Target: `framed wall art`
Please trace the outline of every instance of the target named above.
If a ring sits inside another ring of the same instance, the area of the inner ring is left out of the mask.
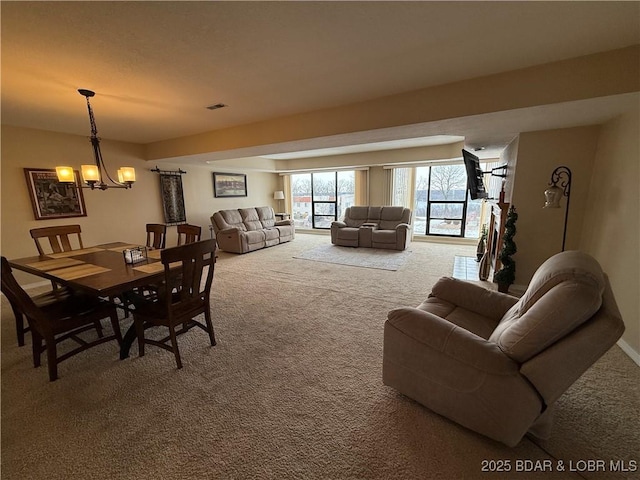
[[[40,220],[87,216],[83,194],[79,181],[79,172],[74,170],[75,185],[68,184],[59,182],[55,169],[24,168],[25,175],[35,219]]]
[[[223,173],[213,172],[214,195],[216,198],[221,197],[247,197],[247,183],[245,174]]]

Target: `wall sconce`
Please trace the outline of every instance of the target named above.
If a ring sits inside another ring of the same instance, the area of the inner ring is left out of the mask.
[[[109,188],[130,188],[136,179],[135,174],[135,169],[132,167],[121,167],[117,172],[117,180],[114,180],[109,174],[103,161],[100,146],[100,140],[97,135],[97,129],[89,98],[94,96],[95,92],[84,89],[79,89],[78,92],[86,98],[91,128],[91,135],[90,139],[93,149],[95,165],[81,165],[82,177],[87,186],[80,186],[86,188],[105,190]],[[75,184],[73,169],[67,166],[56,166],[56,171],[59,182]],[[105,177],[111,184],[104,183]]]
[[[544,208],[560,208],[560,202],[563,196],[567,196],[567,202],[565,214],[562,247],[562,251],[565,251],[565,246],[570,197],[570,191],[572,175],[570,169],[565,166],[560,166],[555,169],[552,174],[549,186],[544,192],[545,200]]]
[[[282,191],[275,191],[274,194],[273,198],[276,200],[278,200],[278,207],[280,204],[280,200],[284,200],[285,199],[284,192]]]

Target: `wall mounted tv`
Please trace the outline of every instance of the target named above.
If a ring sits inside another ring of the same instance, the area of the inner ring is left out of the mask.
[[[485,188],[483,178],[484,173],[481,168],[479,158],[475,155],[463,149],[462,152],[467,175],[467,182],[469,194],[472,200],[488,198],[488,194]]]

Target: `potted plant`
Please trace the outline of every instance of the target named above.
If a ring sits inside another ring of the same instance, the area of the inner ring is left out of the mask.
[[[503,239],[503,244],[499,254],[499,259],[502,265],[501,269],[496,272],[494,276],[494,282],[498,283],[498,289],[500,292],[507,293],[510,285],[514,283],[515,279],[515,261],[511,258],[517,251],[516,245],[513,239],[516,233],[516,223],[518,215],[513,204],[508,210]]]

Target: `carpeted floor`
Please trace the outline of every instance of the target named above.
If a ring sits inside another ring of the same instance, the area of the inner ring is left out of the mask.
[[[364,268],[371,268],[395,271],[402,267],[409,258],[411,254],[411,249],[402,251],[388,249],[370,248],[359,248],[339,246],[333,245],[329,243],[321,245],[311,249],[306,250],[295,256],[295,258],[337,264],[354,266]]]
[[[527,438],[511,449],[451,423],[382,384],[381,373],[383,323],[390,308],[419,304],[440,275],[451,275],[455,255],[473,256],[476,248],[413,242],[411,259],[396,271],[313,262],[295,258],[305,251],[329,243],[327,236],[300,234],[293,242],[240,256],[221,252],[216,268],[212,298],[218,346],[211,348],[204,333],[196,329],[179,338],[184,366],[179,372],[170,353],[150,346],[144,358],[138,358],[135,345],[130,359],[119,361],[116,345],[105,344],[70,359],[59,366],[60,380],[48,383],[46,367],[32,368],[29,347],[17,348],[12,313],[2,298],[2,479],[483,479],[637,478],[637,472],[622,474],[607,472],[517,472],[517,461],[557,460],[638,460],[640,423],[638,419],[640,371],[616,346],[560,399],[552,439],[538,444]],[[483,472],[483,465],[492,466],[507,460],[512,470],[506,473]]]

